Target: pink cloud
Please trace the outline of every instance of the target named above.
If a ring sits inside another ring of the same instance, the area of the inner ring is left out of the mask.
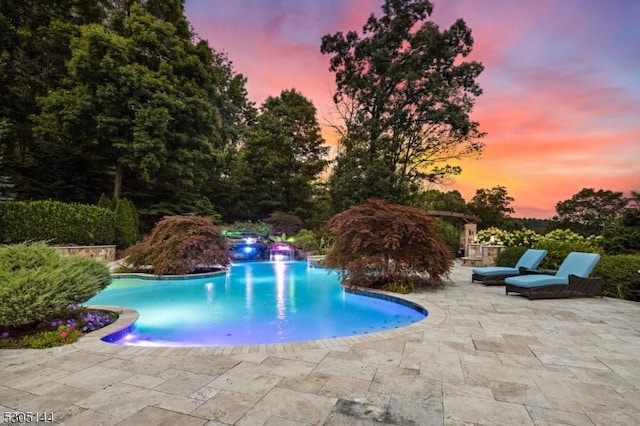
[[[634,2],[602,3],[589,2],[590,7],[578,7],[576,3],[562,0],[544,0],[523,3],[504,0],[449,0],[436,3],[432,19],[444,29],[461,16],[473,30],[476,45],[470,59],[482,61],[486,68],[479,80],[485,92],[477,101],[473,116],[487,133],[486,151],[480,160],[462,160],[463,173],[452,186],[470,200],[476,189],[504,185],[515,198],[516,216],[550,217],[558,201],[567,199],[584,187],[620,190],[640,189],[640,132],[637,118],[640,114],[640,85],[636,71],[640,65],[640,31],[632,18],[640,9]],[[186,0],[187,16],[198,33],[216,49],[227,52],[236,69],[247,77],[249,97],[258,104],[286,89],[296,88],[315,103],[321,123],[330,120],[335,77],[328,71],[328,57],[320,53],[321,35],[338,31],[360,30],[371,12],[379,15],[383,0],[328,0],[321,2],[238,0],[231,2],[216,0]],[[322,134],[334,144],[335,137],[327,126]]]

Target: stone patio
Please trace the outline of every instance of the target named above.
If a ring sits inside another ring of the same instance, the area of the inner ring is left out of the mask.
[[[607,298],[531,301],[516,295],[505,296],[503,287],[488,287],[470,283],[471,269],[457,265],[450,284],[443,288],[406,297],[426,307],[431,314],[424,321],[398,330],[359,337],[288,344],[246,346],[223,348],[159,348],[115,346],[99,341],[99,335],[87,336],[74,345],[46,350],[0,350],[0,408],[5,412],[53,412],[58,423],[68,425],[338,425],[625,425],[640,424],[640,304]],[[124,314],[117,328],[136,316]]]

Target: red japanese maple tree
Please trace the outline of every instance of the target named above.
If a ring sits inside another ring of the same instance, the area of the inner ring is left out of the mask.
[[[172,274],[188,274],[221,266],[226,266],[229,262],[229,255],[226,245],[226,240],[219,227],[214,224],[211,218],[192,215],[183,215],[181,216],[165,216],[157,223],[149,236],[143,242],[132,247],[125,253],[128,257],[126,262],[135,270],[144,270],[145,265],[151,266],[153,273],[157,275]]]
[[[380,199],[371,199],[362,204],[354,206],[332,217],[328,223],[329,230],[336,235],[336,241],[325,260],[327,266],[340,269],[342,273],[343,283],[347,285],[378,287],[398,285],[413,287],[423,285],[434,285],[442,283],[443,278],[447,276],[453,261],[453,254],[437,232],[435,223],[425,212],[415,208],[392,204]]]

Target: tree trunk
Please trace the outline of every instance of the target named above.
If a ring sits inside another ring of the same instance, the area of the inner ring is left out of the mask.
[[[123,168],[121,163],[117,162],[115,171],[114,188],[113,197],[115,201],[122,199],[122,190],[123,172]]]

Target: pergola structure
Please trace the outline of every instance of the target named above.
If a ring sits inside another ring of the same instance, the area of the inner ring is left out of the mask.
[[[464,251],[464,253],[459,253],[464,257],[469,256],[469,244],[474,241],[477,231],[477,225],[481,220],[476,216],[464,213],[444,211],[429,211],[425,212],[430,216],[439,217],[447,217],[459,219],[463,221],[464,225],[460,235],[460,246]]]
[[[426,213],[430,216],[445,217],[449,217],[458,218],[462,219],[464,223],[474,223],[476,224],[481,221],[478,217],[473,215],[455,212],[443,211],[427,211]]]

